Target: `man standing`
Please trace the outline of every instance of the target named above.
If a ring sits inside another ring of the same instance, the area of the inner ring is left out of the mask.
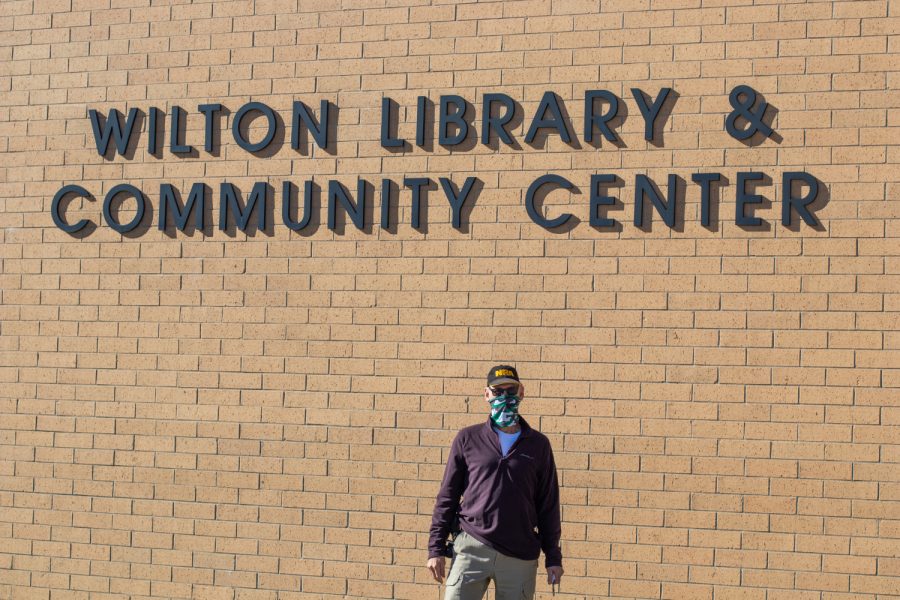
[[[559,541],[561,532],[558,482],[552,449],[546,436],[531,428],[517,412],[525,391],[515,367],[500,364],[488,372],[485,399],[490,405],[490,417],[485,423],[463,428],[453,440],[441,487],[436,499],[430,534],[428,568],[437,582],[444,580],[446,555],[450,555],[446,543],[457,516],[461,531],[454,536],[452,552],[454,558],[447,580],[446,600],[481,600],[491,579],[495,580],[496,600],[533,599],[539,554],[543,549],[549,584],[559,583],[563,570]]]

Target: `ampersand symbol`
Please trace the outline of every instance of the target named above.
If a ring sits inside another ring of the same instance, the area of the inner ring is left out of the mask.
[[[760,101],[760,106],[753,111],[753,107],[757,99],[757,93],[752,87],[741,85],[734,88],[729,97],[730,104],[735,109],[728,116],[726,120],[726,130],[734,139],[743,140],[750,138],[759,131],[767,138],[774,133],[773,129],[764,123],[763,118],[768,107],[768,102]],[[744,129],[737,128],[736,120],[740,117],[747,121],[749,126]],[[743,94],[744,99],[740,100]]]

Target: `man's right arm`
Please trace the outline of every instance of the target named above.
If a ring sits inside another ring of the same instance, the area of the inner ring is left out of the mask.
[[[538,530],[541,540],[541,545],[545,555],[545,564],[547,568],[561,566],[562,558],[559,542],[561,535],[561,526],[558,477],[553,452],[548,440],[546,450],[543,467],[540,472],[540,478],[536,498],[536,506],[538,513]]]
[[[452,522],[460,506],[460,499],[465,489],[467,474],[463,451],[463,441],[458,433],[451,445],[450,453],[439,492],[436,498],[430,532],[429,547],[429,558],[444,556],[444,551]]]

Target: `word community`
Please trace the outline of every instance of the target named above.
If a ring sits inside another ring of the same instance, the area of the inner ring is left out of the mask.
[[[224,182],[219,185],[219,229],[227,231],[232,223],[238,231],[267,230],[269,209],[272,198],[271,186],[265,180],[254,183],[245,203],[241,200],[242,192],[231,183]],[[178,189],[167,183],[160,184],[158,229],[165,230],[171,221],[177,230],[184,231],[190,227],[203,231],[207,226],[205,219],[208,204],[209,188],[205,183],[193,183],[185,201]],[[131,233],[141,225],[147,211],[147,200],[142,190],[130,184],[118,184],[106,193],[102,208],[104,219],[109,226],[120,233]],[[365,229],[368,199],[372,194],[372,186],[367,180],[358,179],[356,201],[340,181],[329,180],[327,186],[328,218],[327,225],[330,230],[337,230],[338,206],[360,231]],[[290,181],[283,181],[281,188],[281,215],[283,224],[296,232],[310,227],[313,213],[313,196],[322,194],[315,181],[305,180],[303,187],[303,202],[302,217],[297,220],[294,198],[298,195],[297,185]],[[79,197],[89,200],[94,199],[89,191],[79,185],[69,185],[61,189],[53,199],[51,210],[55,225],[69,233],[76,233],[94,223],[86,218],[70,225],[64,218],[62,206],[65,199]],[[440,185],[453,213],[453,226],[460,229],[462,208],[470,196],[476,196],[475,185],[478,178],[468,177],[460,190],[450,178],[439,178]],[[412,191],[411,225],[418,229],[422,227],[422,207],[429,189],[436,187],[434,181],[429,178],[404,178],[403,185]],[[381,228],[388,229],[392,228],[391,211],[397,183],[389,179],[381,179]],[[122,223],[113,207],[121,207],[129,198],[136,202],[134,214],[130,221]]]
[[[327,228],[337,231],[339,214],[345,215],[359,230],[365,230],[369,204],[374,204],[376,182],[380,184],[380,227],[391,230],[402,187],[409,191],[410,225],[420,230],[429,191],[440,188],[451,209],[453,228],[462,229],[464,216],[476,201],[484,185],[476,176],[467,176],[464,182],[427,175],[375,182],[359,178],[355,196],[337,179],[320,184],[310,179],[302,182],[302,209],[298,183],[281,181],[281,222],[295,232],[311,227],[315,200],[328,208]],[[229,117],[233,143],[260,160],[275,155],[284,139],[302,155],[314,145],[333,155],[339,110],[324,99],[317,113],[301,101],[293,102],[288,120],[258,100],[244,104],[233,114],[220,103],[201,104],[196,108],[204,120],[202,147],[212,157],[218,156],[216,144]],[[429,152],[432,140],[454,152],[464,152],[475,145],[463,144],[472,137],[501,152],[500,143],[520,149],[512,131],[523,108],[511,97],[502,93],[484,93],[478,112],[460,95],[441,95],[437,104],[420,95],[410,113],[415,118],[415,146]],[[88,113],[97,154],[114,161],[116,154],[130,161],[145,131],[147,154],[161,158],[168,121],[168,150],[175,156],[199,157],[185,126],[187,112],[173,105],[167,115],[155,106],[146,113],[133,106],[125,117],[117,108],[104,115],[92,108]],[[603,140],[614,146],[623,146],[617,130],[626,117],[625,101],[607,90],[586,90],[582,122],[575,124],[560,97],[546,90],[528,124],[523,142],[538,149],[546,136],[555,135],[577,149],[576,129],[593,152]],[[625,185],[615,174],[595,174],[577,184],[558,174],[548,173],[532,180],[524,194],[524,207],[531,221],[545,229],[560,231],[574,216],[555,205],[560,214],[552,219],[542,207],[543,198],[564,189],[576,196],[586,186],[591,227],[614,230],[620,224],[608,214],[619,208],[618,199],[607,194],[607,190]],[[772,178],[759,171],[739,171],[733,183],[721,173],[691,173],[692,193],[699,195],[701,225],[713,227],[720,192],[730,185],[734,200],[734,223],[744,228],[766,225],[754,212],[768,203],[757,188],[772,185]],[[248,192],[225,181],[217,183],[220,230],[268,230],[276,194],[269,181],[257,181]],[[206,230],[213,202],[210,184],[197,182],[182,192],[170,183],[159,183],[158,228]],[[645,216],[655,211],[661,221],[673,230],[684,215],[687,192],[683,177],[669,173],[664,194],[648,176],[634,174],[633,224],[645,228]],[[738,84],[728,96],[732,109],[723,122],[729,136],[751,146],[779,136],[766,118],[768,103],[751,87]],[[112,183],[102,201],[104,222],[120,234],[139,231],[149,212],[150,203],[142,190],[130,183]],[[781,223],[789,228],[796,214],[810,227],[820,226],[814,211],[821,187],[818,179],[803,171],[784,171],[781,176]],[[670,88],[661,88],[654,96],[634,87],[630,91],[644,125],[643,138],[660,146],[663,137],[657,137],[679,95]],[[58,190],[51,203],[51,217],[58,228],[72,235],[95,223],[85,218],[71,223],[64,216],[73,198],[95,201],[91,191],[70,182]],[[380,134],[373,132],[384,149],[409,152],[413,143],[400,136],[398,105],[390,98],[382,97]],[[122,209],[134,203],[134,215],[128,222],[120,220]]]

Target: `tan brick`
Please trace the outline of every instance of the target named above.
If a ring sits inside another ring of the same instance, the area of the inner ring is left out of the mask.
[[[633,597],[860,599],[893,594],[896,484],[898,322],[895,187],[893,39],[896,19],[884,1],[704,6],[689,2],[536,2],[370,8],[263,1],[96,10],[54,2],[5,6],[4,202],[0,243],[0,407],[7,458],[0,466],[0,492],[16,498],[0,528],[15,545],[0,591],[23,597],[100,592],[140,597],[212,597],[232,586],[249,599],[293,588],[302,596],[421,597],[429,584],[422,560],[432,502],[454,430],[482,419],[476,384],[488,364],[517,361],[531,383],[527,413],[553,440],[563,488],[564,549],[570,594]],[[316,230],[291,232],[280,225],[278,180],[312,177],[322,189],[333,173],[366,177],[477,175],[484,186],[461,231],[452,229],[440,189],[428,192],[428,230],[410,229],[410,194],[401,184],[393,230],[379,229],[380,189],[373,194],[366,231],[327,229],[327,192],[318,194]],[[157,232],[157,185],[207,181],[217,211],[216,184],[227,177],[244,184],[263,178],[274,188],[271,234]],[[327,99],[341,108],[332,148],[278,149],[264,159],[234,146],[229,125],[237,109],[251,98],[278,108],[286,138],[291,102]],[[198,148],[197,157],[148,156],[143,137],[132,158],[95,158],[86,109],[170,108],[175,102],[188,109],[186,140]],[[386,93],[399,103],[399,135],[413,140],[417,95],[461,94],[472,104],[474,133],[464,146],[385,151],[378,142],[379,100]],[[634,173],[664,179],[715,169],[729,178],[717,191],[717,225],[700,227],[698,189],[687,181],[680,225],[672,231],[654,214],[651,227],[638,229],[630,222]],[[721,129],[732,87],[749,83],[779,109],[773,125],[782,139],[739,146]],[[817,176],[829,193],[818,230],[779,224],[780,172],[802,168]],[[129,238],[111,231],[101,214],[103,193],[123,180],[143,188],[151,205],[149,229]],[[551,171],[578,185],[578,193],[548,195],[545,213],[572,212],[580,222],[560,236],[531,223],[522,206],[527,182]],[[583,93],[607,88],[620,98],[620,146],[581,144]],[[520,147],[480,145],[481,90],[503,91],[520,103],[513,133]],[[772,178],[760,230],[733,225],[736,170],[762,170]],[[565,102],[577,143],[563,144],[552,132],[538,145],[523,143],[538,101],[549,89]],[[95,202],[71,202],[68,219],[91,217],[98,229],[81,240],[57,230],[45,214],[61,183],[81,181]],[[589,173],[618,173],[617,230],[601,231],[587,225]],[[642,119],[629,89],[652,93],[665,85],[681,94],[653,144],[641,140]],[[214,155],[200,149],[204,119],[192,106],[217,100],[229,108]],[[424,384],[441,396],[439,407],[421,394]]]

